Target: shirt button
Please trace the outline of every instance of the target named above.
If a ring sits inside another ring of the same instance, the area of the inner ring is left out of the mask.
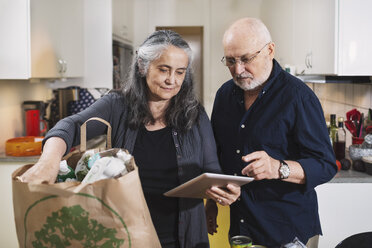
[[[236,200],[240,201],[242,199],[240,197]]]
[[[177,134],[177,132],[172,133],[176,136]]]
[[[243,223],[244,223],[244,219],[241,219],[240,222]]]
[[[180,146],[177,144],[175,144],[175,147],[178,148]]]
[[[243,124],[242,123],[241,128],[245,128],[245,125]]]
[[[265,91],[261,92],[264,94],[267,92]]]
[[[234,176],[237,176],[237,173],[234,173]]]
[[[239,154],[240,152],[240,150],[236,150],[236,153]]]

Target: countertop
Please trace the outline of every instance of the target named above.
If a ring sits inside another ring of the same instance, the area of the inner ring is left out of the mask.
[[[372,183],[372,176],[364,172],[359,172],[351,169],[349,170],[344,170],[338,171],[335,177],[328,183]],[[0,153],[0,166],[9,162],[14,163],[21,163],[28,164],[38,162],[39,156],[20,157],[6,156],[5,153]],[[101,147],[104,146],[106,138],[104,134],[88,141],[87,142],[87,148],[90,149],[99,146]]]
[[[38,160],[40,156],[23,156],[25,157],[8,156],[4,153],[6,152],[0,152],[0,163],[7,162],[18,162],[26,164],[32,163],[36,163]],[[92,149],[98,147],[105,147],[106,141],[106,135],[101,135],[87,141],[87,149]],[[77,146],[76,149],[79,149],[79,146]]]
[[[342,170],[338,171],[334,178],[328,183],[372,183],[372,175],[370,175],[364,172],[360,172],[350,169],[348,170]]]

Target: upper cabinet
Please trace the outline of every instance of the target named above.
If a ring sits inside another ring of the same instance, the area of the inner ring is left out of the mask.
[[[112,0],[112,25],[113,39],[127,44],[133,44],[133,19],[134,5],[133,0]]]
[[[1,6],[1,17],[0,32],[2,35],[0,50],[0,79],[13,79],[83,77],[84,73],[84,17],[83,0],[14,0],[10,1],[4,0],[0,0]]]
[[[369,55],[372,54],[372,32],[369,32],[372,21],[372,16],[370,12],[372,8],[372,1],[358,0],[295,0],[293,3],[293,62],[297,69],[297,73],[312,74],[338,75],[342,76],[363,75],[372,75],[372,68]]]

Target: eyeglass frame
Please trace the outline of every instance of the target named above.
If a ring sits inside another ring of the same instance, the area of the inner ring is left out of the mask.
[[[246,62],[242,61],[241,57],[242,58],[248,54],[245,54],[236,59],[234,57],[235,62],[231,65],[227,65],[227,61],[225,56],[224,55],[221,59],[221,61],[224,66],[231,67],[235,66],[237,62],[238,63],[241,64],[245,66],[251,63],[260,53],[267,45],[271,43],[271,41],[267,43],[260,49],[260,50],[254,53],[254,54],[247,58],[246,58],[242,60],[247,60]]]

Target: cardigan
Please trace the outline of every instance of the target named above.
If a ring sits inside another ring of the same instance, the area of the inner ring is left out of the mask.
[[[62,138],[67,144],[66,155],[72,147],[80,144],[80,126],[88,119],[92,117],[99,117],[109,122],[112,128],[112,146],[116,148],[125,148],[132,154],[138,130],[128,128],[126,120],[127,112],[129,107],[125,100],[123,95],[115,92],[108,93],[86,109],[81,112],[63,119],[58,122],[47,134],[43,142],[49,138],[54,136]],[[176,152],[179,182],[181,184],[205,172],[221,173],[221,169],[218,161],[215,141],[211,125],[208,117],[204,109],[202,109],[199,116],[198,122],[193,125],[192,128],[183,134],[172,128],[172,136]],[[200,248],[209,247],[206,219],[203,199],[179,198],[179,214],[178,233],[181,248]],[[94,121],[87,122],[87,139],[106,133],[106,127],[103,123]]]

